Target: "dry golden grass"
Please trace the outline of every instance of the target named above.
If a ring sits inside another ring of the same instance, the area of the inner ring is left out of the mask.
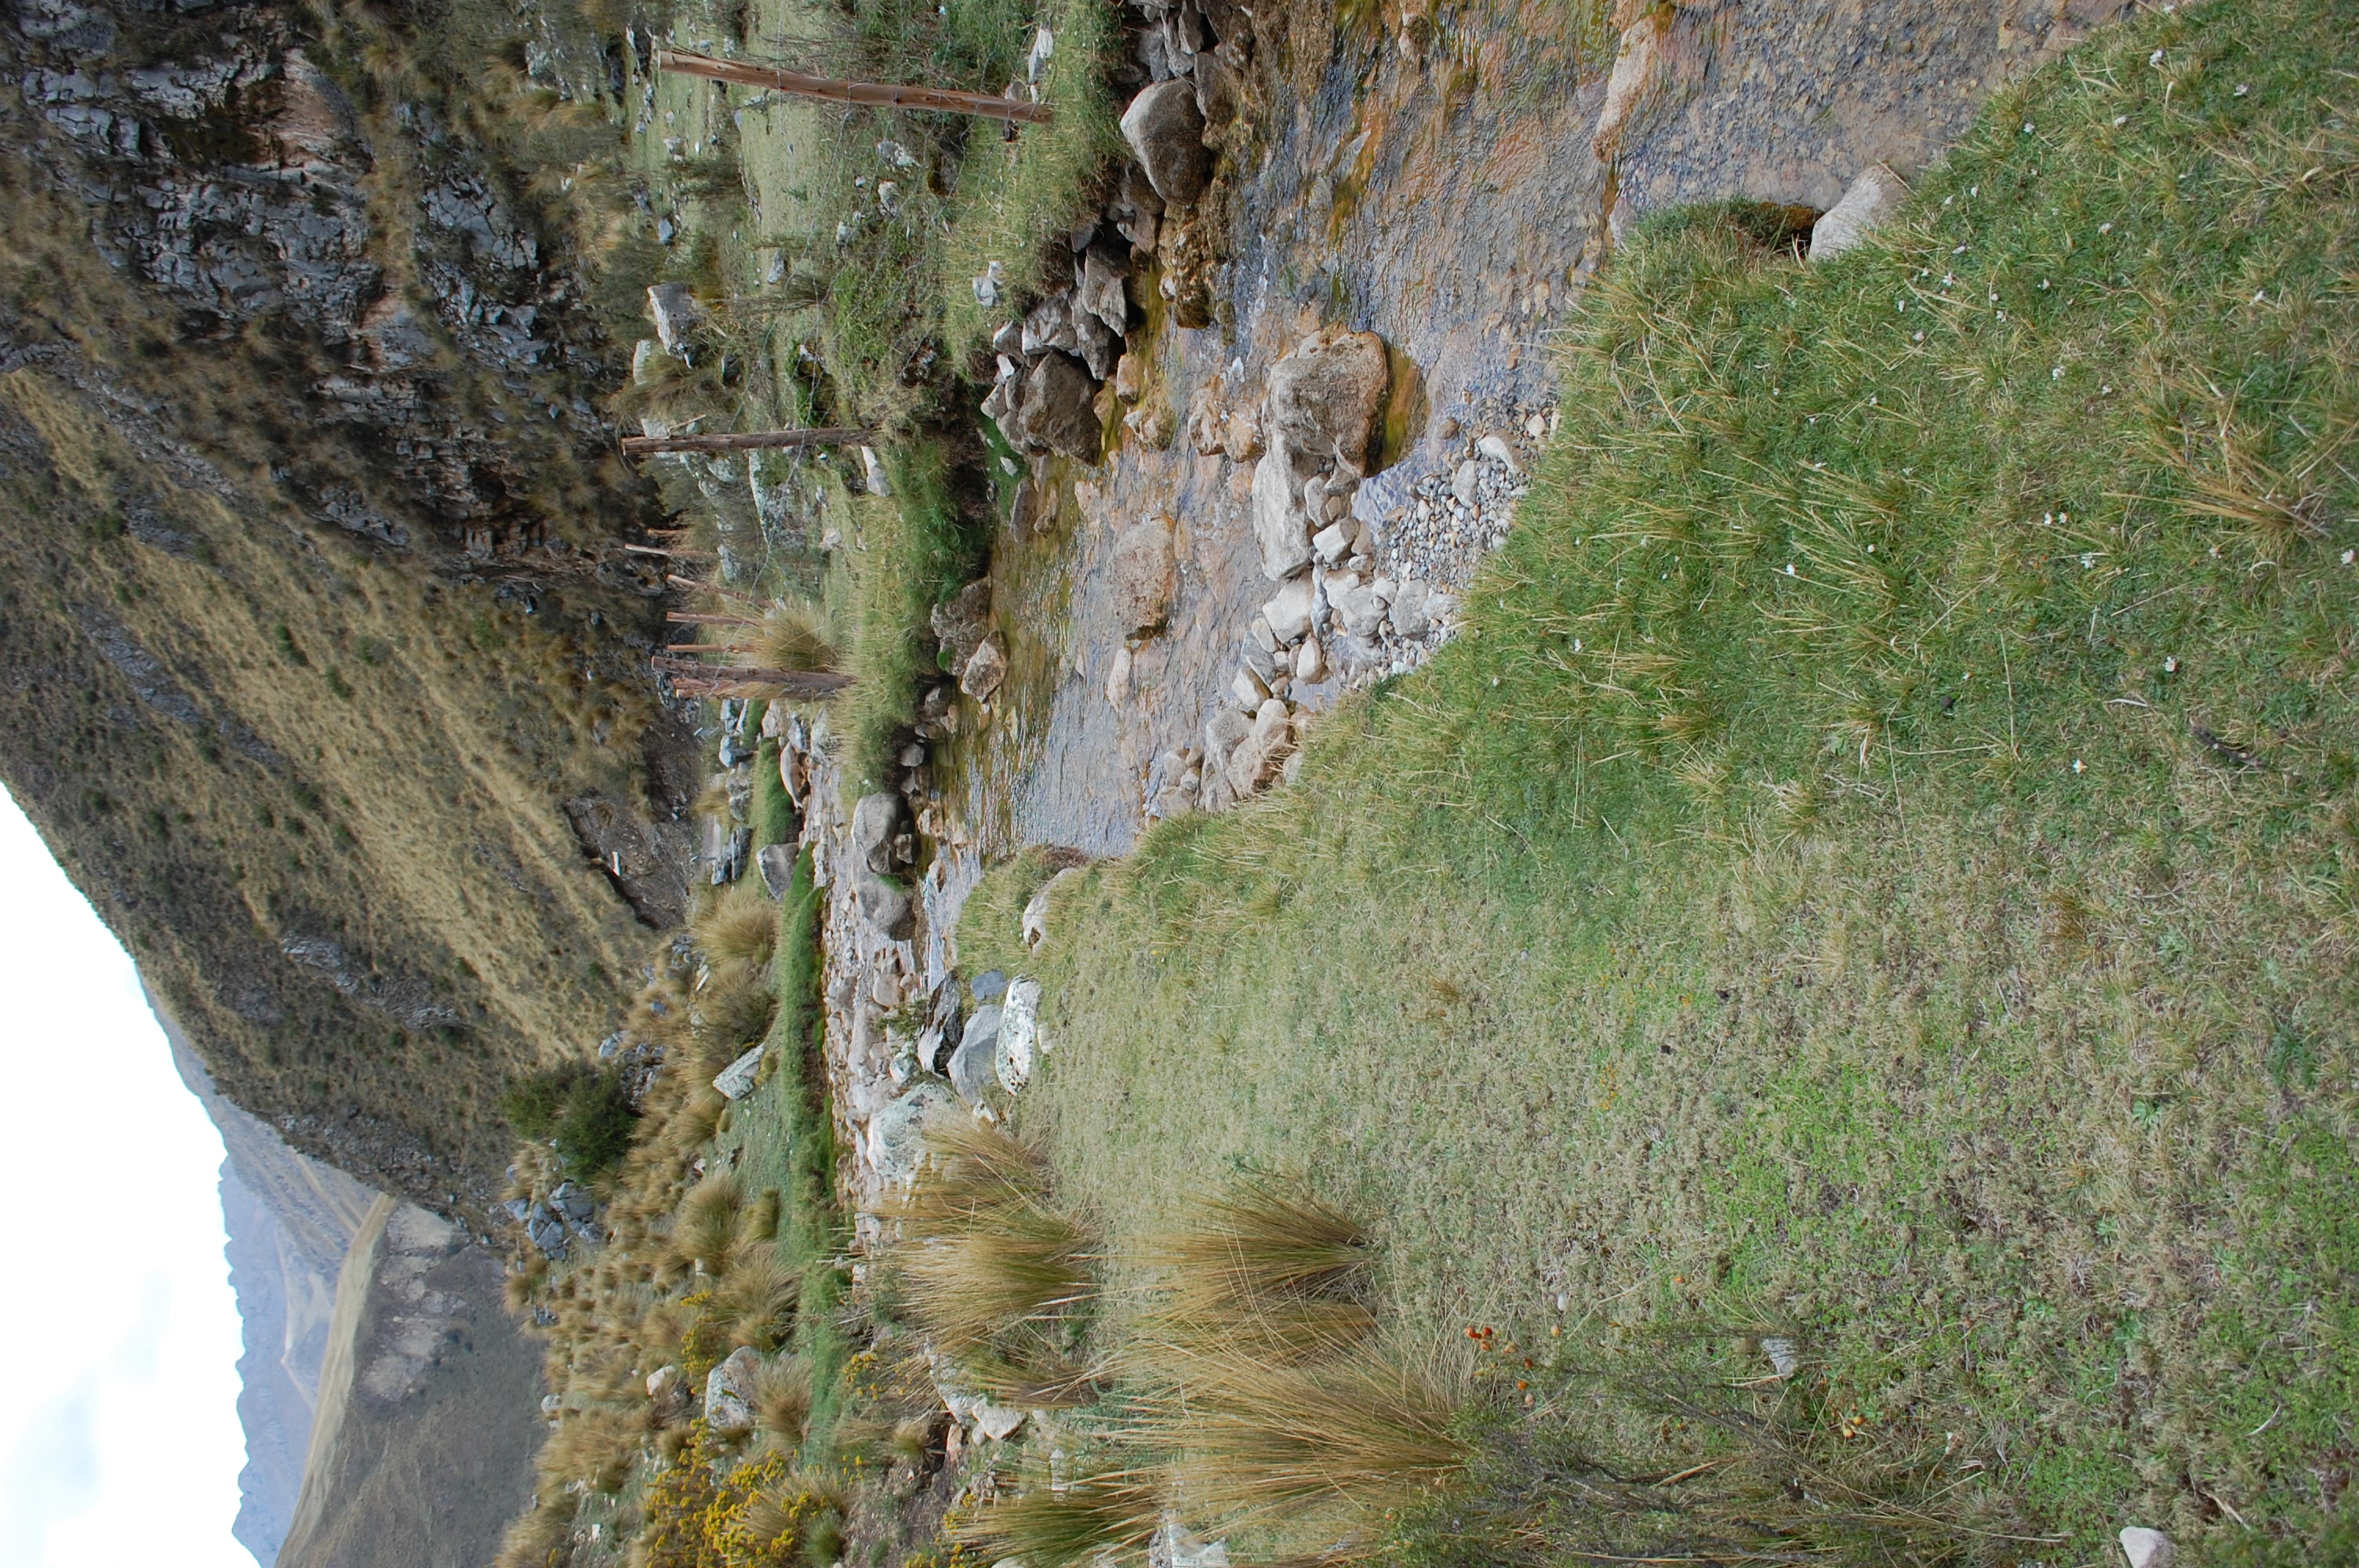
[[[819,630],[811,614],[798,607],[775,604],[740,644],[745,654],[760,668],[800,672],[833,672],[839,668],[839,654]]]
[[[1086,1397],[1086,1368],[1071,1357],[1067,1347],[1078,1314],[1095,1296],[1096,1238],[1080,1219],[1054,1201],[1037,1152],[1002,1128],[952,1115],[928,1127],[926,1159],[917,1182],[886,1212],[898,1223],[902,1239],[895,1253],[913,1310],[943,1351],[958,1358],[964,1376],[995,1396],[1041,1404],[1069,1404]]]
[[[1159,1444],[1176,1455],[1171,1473],[1177,1504],[1188,1519],[1288,1536],[1324,1534],[1374,1521],[1458,1472],[1469,1455],[1451,1427],[1459,1402],[1439,1371],[1369,1348],[1349,1358],[1309,1366],[1277,1366],[1237,1354],[1208,1353],[1180,1363],[1178,1386],[1150,1424]]]
[[[570,1537],[575,1512],[574,1499],[560,1492],[516,1519],[506,1530],[495,1568],[545,1568],[562,1561],[570,1544]]]
[[[712,1311],[725,1327],[731,1344],[767,1350],[777,1345],[791,1331],[793,1317],[800,1297],[801,1277],[779,1257],[777,1248],[769,1243],[746,1241],[743,1226],[738,1233],[743,1250],[713,1293]],[[755,1212],[751,1207],[745,1212],[749,1219]]]
[[[1071,1568],[1113,1554],[1135,1552],[1143,1549],[1161,1524],[1165,1503],[1153,1476],[1143,1472],[1111,1468],[1054,1483],[1047,1475],[1035,1475],[1025,1487],[970,1512],[952,1514],[944,1531],[951,1541],[978,1549],[990,1561],[1019,1560],[1028,1568]]]
[[[707,1176],[683,1198],[673,1225],[670,1249],[672,1259],[682,1266],[715,1276],[725,1276],[737,1257],[741,1240],[740,1223],[745,1204],[742,1187],[734,1176],[724,1173]]]
[[[692,930],[699,946],[713,961],[716,970],[723,964],[757,968],[767,963],[777,945],[780,906],[767,896],[758,879],[746,877],[714,898],[698,914]]]
[[[812,1406],[813,1387],[809,1365],[798,1357],[786,1356],[765,1364],[756,1379],[753,1401],[759,1433],[769,1446],[790,1453],[799,1448],[806,1436]]]
[[[1141,1324],[1141,1341],[1203,1347],[1224,1346],[1281,1361],[1344,1352],[1369,1336],[1375,1321],[1364,1299],[1370,1255],[1366,1235],[1348,1215],[1302,1190],[1306,1180],[1298,1175],[1244,1179],[1190,1204],[1180,1225],[1148,1236],[1139,1246],[1140,1260],[1158,1278],[1154,1299]]]

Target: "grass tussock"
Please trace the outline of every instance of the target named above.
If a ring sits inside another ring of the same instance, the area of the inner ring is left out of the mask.
[[[757,877],[745,877],[712,899],[698,915],[692,928],[699,946],[717,965],[734,965],[749,970],[768,964],[777,947],[780,907],[766,894]],[[756,1006],[747,1010],[749,1016],[767,1010]],[[748,984],[740,989],[760,988]]]
[[[1365,1302],[1371,1255],[1367,1236],[1351,1217],[1307,1191],[1303,1177],[1293,1176],[1243,1179],[1188,1205],[1179,1225],[1148,1236],[1138,1249],[1141,1261],[1154,1273],[1158,1286],[1142,1336],[1186,1346],[1229,1346],[1282,1360],[1309,1359],[1346,1353],[1373,1332],[1375,1318]]]
[[[1366,1530],[1460,1472],[1468,1459],[1468,1446],[1453,1427],[1461,1400],[1440,1372],[1373,1347],[1349,1357],[1313,1365],[1284,1366],[1234,1353],[1209,1352],[1187,1358],[1179,1368],[1181,1381],[1158,1435],[1176,1456],[1170,1471],[1174,1500],[1190,1520],[1218,1521],[1221,1529],[1283,1534],[1301,1543],[1351,1530]]]
[[[944,1533],[954,1543],[976,1549],[994,1562],[1018,1559],[1031,1568],[1077,1568],[1110,1556],[1141,1551],[1161,1526],[1166,1505],[1158,1477],[1149,1473],[1106,1467],[1063,1479],[1041,1473],[1028,1476],[1018,1488],[948,1519]]]
[[[756,1381],[754,1403],[758,1431],[766,1442],[777,1448],[790,1453],[799,1450],[808,1433],[813,1405],[813,1386],[809,1364],[789,1355],[766,1364]]]
[[[917,1181],[886,1212],[901,1233],[893,1255],[909,1309],[967,1378],[998,1397],[1040,1404],[1071,1404],[1087,1395],[1087,1368],[1071,1355],[1082,1315],[1096,1295],[1097,1243],[1089,1227],[1054,1198],[1038,1152],[1004,1128],[961,1116],[947,1116],[927,1127],[927,1154]]]

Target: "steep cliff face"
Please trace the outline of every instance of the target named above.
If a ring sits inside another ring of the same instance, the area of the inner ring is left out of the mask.
[[[617,545],[650,514],[592,402],[611,353],[586,303],[600,276],[594,242],[557,222],[549,182],[600,177],[606,73],[593,38],[444,11],[22,0],[0,27],[0,773],[185,1027],[223,1091],[312,1153],[436,1207],[481,1199],[504,1154],[491,1101],[509,1071],[597,1037],[645,944],[644,928],[678,916],[672,820],[689,784],[685,736],[635,675],[658,581]]]

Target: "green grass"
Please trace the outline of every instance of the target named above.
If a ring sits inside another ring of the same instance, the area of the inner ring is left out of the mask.
[[[2159,1525],[2202,1559],[2306,1561],[2339,1508],[2359,1389],[2353,941],[2359,936],[2359,766],[2354,760],[2359,373],[2353,6],[2274,0],[2148,16],[2008,91],[1875,244],[1814,266],[1765,257],[1720,211],[1643,228],[1598,283],[1568,342],[1561,430],[1510,539],[1467,600],[1468,627],[1432,664],[1324,720],[1298,785],[1223,817],[1166,823],[1080,888],[1037,955],[1055,1051],[1021,1107],[1073,1197],[1104,1217],[1117,1249],[1235,1164],[1332,1172],[1333,1198],[1371,1217],[1380,1295],[1404,1337],[1429,1345],[1486,1322],[1607,1366],[1639,1365],[1684,1328],[1794,1336],[1821,1374],[1825,1414],[1889,1453],[1978,1465],[1967,1489],[2029,1531],[2070,1538],[2049,1560],[2097,1562],[2122,1524]],[[961,935],[970,968],[1014,958],[1020,863],[985,884]]]
[[[851,1346],[836,1309],[844,1283],[836,1262],[849,1240],[834,1190],[834,1138],[825,1107],[825,1079],[817,1057],[821,1020],[819,932],[823,894],[811,883],[811,854],[800,855],[781,905],[779,938],[770,969],[778,1007],[766,1040],[766,1076],[756,1095],[736,1108],[715,1149],[738,1152],[738,1171],[748,1188],[779,1193],[779,1219],[776,1239],[781,1260],[803,1273],[793,1348],[810,1369],[812,1388],[811,1442],[821,1444],[839,1408]]]
[[[984,544],[977,521],[964,513],[951,491],[951,454],[944,440],[925,436],[883,450],[894,499],[858,503],[859,536],[839,557],[827,591],[831,618],[856,683],[834,702],[836,733],[849,736],[847,782],[862,794],[882,788],[898,771],[895,752],[911,715],[920,683],[941,673],[929,658],[931,611],[982,569]]]

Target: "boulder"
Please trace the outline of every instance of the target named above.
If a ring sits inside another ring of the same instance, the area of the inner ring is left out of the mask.
[[[969,983],[969,992],[977,1004],[996,1001],[1004,996],[1007,988],[1007,978],[1003,970],[993,969],[976,977]]]
[[[1283,438],[1275,438],[1256,466],[1251,488],[1253,523],[1265,576],[1272,581],[1283,581],[1307,569],[1311,559],[1309,520],[1302,509],[1299,485],[1294,475],[1291,452]]]
[[[1166,202],[1191,202],[1201,195],[1210,178],[1212,159],[1203,143],[1204,119],[1192,81],[1176,79],[1151,84],[1140,92],[1125,110],[1119,124],[1123,134],[1158,197]]]
[[[1387,604],[1373,586],[1360,586],[1345,593],[1335,606],[1337,615],[1346,633],[1354,637],[1374,638],[1385,623]]]
[[[1273,779],[1292,749],[1291,727],[1287,704],[1275,697],[1265,702],[1255,715],[1251,730],[1231,752],[1225,774],[1232,792],[1241,799],[1256,792]]]
[[[919,1069],[931,1075],[943,1072],[948,1053],[958,1043],[964,1020],[961,987],[955,979],[947,979],[937,989],[930,1006],[927,1024],[919,1033],[913,1051]]]
[[[753,1402],[762,1357],[752,1346],[740,1346],[711,1371],[705,1383],[704,1417],[709,1432],[730,1434],[750,1432],[756,1422]]]
[[[960,688],[977,701],[987,701],[998,689],[1007,673],[1007,659],[998,633],[988,634],[962,668]]]
[[[1079,308],[1104,326],[1118,344],[1127,331],[1128,303],[1125,291],[1124,268],[1100,249],[1093,247],[1081,259],[1074,297]]]
[[[1043,354],[1025,380],[1023,397],[1015,416],[1025,443],[1031,449],[1079,459],[1094,459],[1098,453],[1103,432],[1093,405],[1096,386],[1085,364],[1071,354],[1052,350]]]
[[[1354,470],[1365,470],[1369,441],[1389,385],[1389,367],[1384,341],[1375,334],[1326,331],[1306,339],[1270,369],[1267,394],[1268,426],[1264,438],[1274,453],[1283,441],[1299,453],[1337,458]]]
[[[755,1090],[759,1065],[765,1054],[766,1046],[756,1044],[732,1061],[712,1081],[714,1089],[732,1101],[743,1100]]]
[[[958,1094],[970,1104],[980,1104],[995,1069],[998,1034],[1001,1027],[1002,1009],[997,1005],[983,1005],[969,1021],[960,1044],[950,1059],[947,1075]]]
[[[914,932],[914,910],[909,895],[894,879],[880,874],[863,865],[855,869],[855,891],[857,904],[864,920],[880,935],[890,940],[904,940]]]
[[[854,805],[850,830],[856,857],[870,871],[888,874],[896,869],[892,847],[905,826],[906,806],[900,795],[887,792],[879,792],[861,797]]]
[[[683,1387],[684,1378],[681,1368],[676,1365],[668,1364],[647,1376],[645,1385],[648,1399],[661,1402]]]
[[[1298,687],[1316,683],[1325,678],[1326,667],[1323,650],[1316,636],[1307,636],[1295,655],[1292,675]]]
[[[1003,1087],[1011,1094],[1020,1091],[1032,1075],[1041,1048],[1038,1018],[1042,989],[1038,981],[1020,978],[1011,985],[1006,1000],[994,1058],[995,1072]]]
[[[664,282],[647,287],[648,311],[664,351],[686,361],[692,353],[698,331],[706,320],[705,312],[684,282]]]
[[[1071,294],[1060,293],[1045,297],[1027,314],[1020,330],[1019,349],[1026,357],[1038,355],[1051,350],[1073,351],[1079,346],[1072,326],[1072,301]]]
[[[782,843],[766,846],[756,856],[756,864],[765,891],[773,898],[782,898],[789,887],[797,857],[796,846]]]
[[[1004,1441],[1012,1436],[1025,1422],[1027,1413],[1020,1408],[1004,1407],[984,1403],[975,1411],[975,1424],[982,1438],[995,1442]]]
[[[1908,194],[1908,187],[1886,164],[1872,163],[1856,177],[1834,207],[1820,217],[1810,231],[1810,258],[1813,261],[1824,260],[1862,244]]]
[[[979,579],[967,584],[952,598],[934,607],[930,614],[930,625],[940,646],[951,653],[954,665],[962,668],[991,630],[992,589],[989,579]]]
[[[2147,1527],[2128,1527],[2120,1530],[2118,1540],[2130,1568],[2171,1568],[2175,1562],[2175,1544],[2166,1533]]]
[[[1118,626],[1125,636],[1136,637],[1158,632],[1165,625],[1177,583],[1176,525],[1169,516],[1157,516],[1125,529],[1116,537],[1111,572],[1111,590]]]
[[[1070,866],[1058,871],[1034,892],[1023,910],[1020,920],[1021,935],[1027,948],[1038,947],[1048,935],[1048,917],[1050,907],[1059,889],[1081,875],[1080,868]],[[1007,1005],[1012,1005],[1018,981],[1009,987]]]
[[[1310,633],[1313,621],[1315,589],[1310,577],[1303,576],[1288,582],[1262,609],[1262,616],[1280,646],[1291,645]]]
[[[881,1181],[904,1186],[914,1179],[924,1154],[924,1128],[929,1119],[958,1109],[958,1099],[938,1081],[920,1080],[917,1085],[876,1112],[869,1127],[871,1162]]]
[[[1419,579],[1410,579],[1401,584],[1387,608],[1387,619],[1396,634],[1405,639],[1414,639],[1423,637],[1430,628],[1430,622],[1427,609],[1429,586]]]
[[[1208,779],[1222,773],[1232,752],[1252,730],[1252,719],[1223,705],[1205,723],[1203,769]]]

